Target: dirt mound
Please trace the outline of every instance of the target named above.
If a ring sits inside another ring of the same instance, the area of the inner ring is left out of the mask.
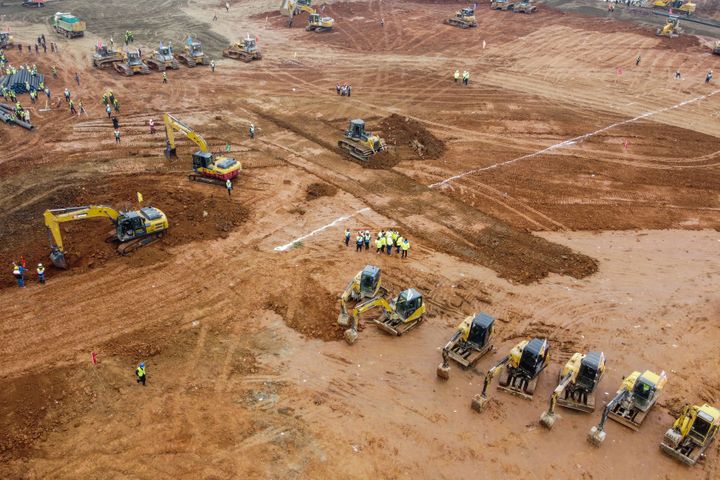
[[[399,156],[403,159],[437,159],[444,153],[446,148],[444,142],[438,139],[431,133],[419,122],[408,117],[404,117],[393,113],[392,115],[382,120],[379,127],[383,134],[387,144],[395,147]]]
[[[315,182],[307,186],[306,193],[306,200],[310,201],[325,196],[335,196],[337,192],[337,188],[331,185],[324,183]]]

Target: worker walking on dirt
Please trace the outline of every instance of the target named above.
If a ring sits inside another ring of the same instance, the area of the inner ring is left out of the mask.
[[[233,186],[232,182],[230,179],[226,179],[225,185],[228,192],[228,196],[231,197]]]
[[[251,139],[254,139],[255,137],[255,128],[254,124],[250,124],[249,131],[249,135]]]
[[[468,71],[464,71],[463,74],[463,83],[466,87],[469,83],[470,74]]]
[[[364,236],[362,232],[358,231],[356,238],[356,252],[362,252],[363,248],[364,240]]]
[[[399,254],[401,253],[401,247],[404,242],[405,238],[400,235],[398,235],[398,237],[395,243],[396,247],[396,253]]]
[[[225,4],[226,12],[229,12],[229,2],[226,2]]]
[[[80,86],[80,80],[79,73],[76,72],[75,77],[76,82],[78,86],[79,88]]]
[[[636,59],[636,63],[635,61],[636,66],[639,66],[641,59],[641,57],[639,53]]]
[[[369,250],[371,235],[369,230],[365,230],[364,235],[364,239],[365,249],[366,251]]]
[[[118,100],[117,99],[113,99],[112,101],[113,105],[115,111],[118,112],[120,111],[120,105]]]
[[[15,263],[13,263],[13,274],[17,282],[18,286],[18,287],[23,288],[25,287],[24,278],[24,267]]]
[[[118,129],[120,128],[119,121],[116,116],[112,116],[112,121],[113,127],[114,129]]]
[[[453,76],[455,83],[459,83],[458,82],[460,78],[460,73],[458,69],[456,69]]]
[[[76,115],[77,113],[77,109],[76,111],[74,103],[71,99],[69,102],[70,113]]]
[[[211,70],[214,74],[215,68],[215,63],[214,58],[213,61],[212,59],[210,63],[211,69]]]
[[[51,68],[53,78],[57,78],[58,77],[57,70],[55,66],[52,66],[52,70]]]
[[[64,96],[67,103],[68,102],[70,101],[70,93],[69,89],[65,88],[64,92]]]
[[[36,270],[38,276],[38,280],[40,284],[45,284],[45,268],[42,263],[39,263]]]
[[[402,250],[402,253],[401,258],[407,258],[408,252],[410,248],[410,243],[408,239],[404,239],[404,240],[401,246]]]
[[[155,134],[156,132],[155,124],[153,119],[150,119],[149,122],[150,134]]]
[[[681,80],[681,78],[682,80],[681,75],[679,68],[677,71],[676,69],[675,75],[675,79],[677,80]]]
[[[78,103],[79,111],[78,115],[80,115],[84,113],[87,114],[84,108],[84,105],[81,99]]]
[[[112,114],[112,110],[109,104],[107,104],[106,107],[106,111],[108,118],[111,118]]]
[[[167,84],[168,82],[167,73],[165,72],[163,72],[163,84]]]
[[[346,247],[350,246],[349,245],[350,238],[351,234],[350,230],[346,228],[344,234],[344,239]]]
[[[389,229],[386,233],[385,237],[385,244],[387,249],[387,253],[389,256],[392,252],[393,242],[392,236],[392,233]]]
[[[115,129],[114,133],[115,139],[115,143],[117,144],[121,144],[120,133],[119,129]]]
[[[142,383],[143,386],[146,386],[146,371],[144,362],[141,362],[138,366],[135,371],[136,379],[136,383]]]
[[[712,79],[713,73],[711,68],[707,73],[705,78],[705,82],[706,84],[710,82]]]

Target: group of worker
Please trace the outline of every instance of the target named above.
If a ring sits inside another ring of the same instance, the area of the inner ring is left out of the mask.
[[[404,237],[396,230],[382,230],[376,234],[375,244],[376,250],[376,255],[385,252],[389,255],[391,254],[394,246],[397,254],[401,254],[401,258],[406,258],[410,247],[410,243],[408,239]],[[372,237],[370,231],[366,229],[364,230],[358,230],[355,238],[356,246],[356,252],[360,252],[364,250],[369,250]],[[349,247],[352,233],[350,229],[346,229],[344,235],[344,242],[346,247]]]
[[[336,84],[336,92],[338,95],[345,96],[351,96],[352,89],[351,85],[346,83],[344,84],[337,83],[339,84]]]
[[[18,287],[23,288],[25,287],[27,269],[25,259],[21,258],[20,262],[13,262],[12,267],[13,275],[17,281]],[[36,271],[39,283],[41,284],[45,284],[45,268],[41,262],[37,266]]]
[[[463,71],[461,76],[460,72],[457,68],[453,74],[453,78],[456,84],[462,77],[462,82],[466,87],[469,83],[470,73],[466,70]]]
[[[125,32],[124,36],[125,44],[126,46],[134,42],[134,34],[130,31],[129,30]]]

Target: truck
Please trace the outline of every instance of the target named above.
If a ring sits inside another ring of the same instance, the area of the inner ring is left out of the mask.
[[[75,38],[84,36],[86,26],[85,22],[81,20],[77,17],[69,13],[57,12],[52,19],[52,26],[56,32],[68,38]]]

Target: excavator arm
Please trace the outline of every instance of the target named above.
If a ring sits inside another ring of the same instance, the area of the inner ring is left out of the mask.
[[[356,275],[354,279],[349,282],[346,288],[340,298],[340,313],[338,317],[338,324],[340,325],[347,326],[349,322],[349,317],[346,304],[351,297],[355,285],[359,284],[359,280]]]
[[[540,423],[550,430],[554,424],[556,416],[555,415],[555,408],[557,404],[557,400],[574,378],[574,372],[569,372],[563,377],[561,379],[558,385],[551,395],[548,410],[543,413],[540,418]]]
[[[471,405],[472,409],[479,413],[482,412],[487,402],[487,390],[494,377],[504,369],[511,360],[511,355],[507,355],[492,367],[486,374],[484,378],[483,387],[481,394],[474,397]]]
[[[369,310],[376,307],[382,307],[387,314],[392,313],[392,308],[385,298],[380,297],[378,298],[373,298],[357,305],[352,312],[352,318],[350,328],[344,332],[346,341],[350,344],[354,344],[357,339],[358,333],[357,335],[360,315]]]
[[[166,148],[165,153],[167,158],[177,158],[175,140],[175,131],[182,133],[199,147],[201,152],[208,152],[208,144],[202,136],[190,127],[175,117],[168,113],[164,113],[164,119],[166,138]]]
[[[606,436],[604,429],[605,424],[610,413],[617,405],[627,399],[632,393],[625,388],[622,388],[610,402],[605,407],[602,414],[601,419],[598,425],[593,427],[588,435],[588,441],[595,446],[598,447],[602,444]]]
[[[115,224],[119,216],[119,212],[111,207],[103,206],[82,206],[59,209],[46,210],[44,213],[44,221],[49,233],[51,245],[51,259],[54,265],[59,268],[67,268],[67,262],[64,256],[64,247],[60,227],[60,223],[90,218],[105,217],[111,219]]]

